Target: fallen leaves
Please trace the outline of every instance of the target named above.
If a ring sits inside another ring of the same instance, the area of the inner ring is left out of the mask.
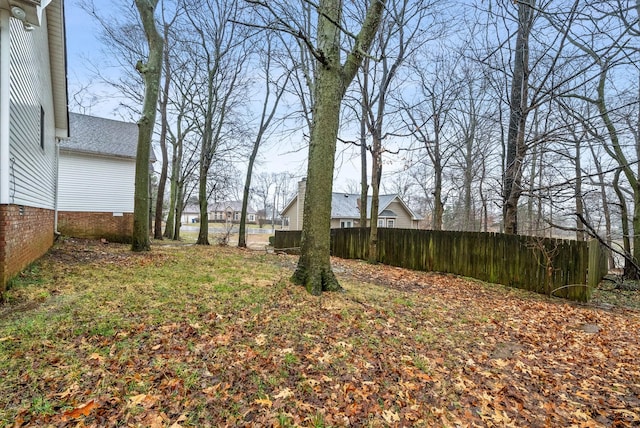
[[[88,416],[95,409],[100,406],[93,400],[91,400],[86,403],[74,409],[70,410],[64,412],[62,416],[64,420],[75,419],[79,418],[83,416]]]
[[[0,324],[0,407],[0,425],[19,421],[22,426],[139,426],[184,428],[192,426],[545,426],[636,426],[640,424],[639,314],[631,311],[603,311],[446,275],[426,274],[354,261],[334,260],[346,292],[315,298],[285,280],[291,273],[274,267],[284,264],[283,256],[255,257],[228,249],[166,248],[150,257],[128,254],[114,243],[96,250],[102,254],[57,255],[56,263],[79,262],[64,266],[64,281],[90,280],[68,296],[73,305],[48,307],[46,313],[28,313],[15,324]],[[47,316],[47,327],[37,331],[30,320]],[[110,278],[105,284],[92,284],[99,273]],[[88,269],[79,259],[92,263]]]
[[[273,402],[267,397],[265,398],[255,399],[253,402],[256,404],[270,408],[273,406]]]

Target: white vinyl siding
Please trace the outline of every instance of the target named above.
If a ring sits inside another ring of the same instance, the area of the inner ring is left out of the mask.
[[[60,155],[59,178],[59,196],[58,207],[59,211],[84,212],[113,212],[132,213],[134,209],[135,167],[135,160],[133,159],[103,157],[62,151]]]
[[[49,209],[53,209],[55,204],[56,151],[55,131],[46,18],[43,14],[43,25],[28,32],[24,30],[21,22],[11,18],[10,31],[11,44],[10,59],[10,142],[9,203]],[[43,148],[41,144],[41,107],[44,112]]]

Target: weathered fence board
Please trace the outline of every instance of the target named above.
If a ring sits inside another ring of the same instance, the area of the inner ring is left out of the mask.
[[[384,264],[418,270],[451,273],[528,290],[544,294],[549,294],[574,300],[585,301],[590,298],[592,289],[606,272],[606,256],[597,243],[493,233],[380,228],[378,232],[378,261]],[[346,228],[331,230],[331,254],[338,257],[367,260],[369,228]],[[301,231],[276,231],[275,249],[296,249],[300,247]]]

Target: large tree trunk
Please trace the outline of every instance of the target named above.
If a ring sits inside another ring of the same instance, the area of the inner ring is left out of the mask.
[[[142,115],[138,123],[139,130],[136,163],[134,203],[134,220],[132,240],[132,251],[150,251],[149,226],[149,210],[150,206],[149,193],[149,176],[151,144],[155,122],[163,53],[163,39],[157,31],[155,24],[154,13],[158,0],[136,0],[135,2],[141,18],[149,47],[149,56],[146,64],[139,61],[135,68],[143,75],[145,86],[145,94]]]
[[[344,83],[342,79],[337,41],[339,30],[326,19],[320,19],[318,34],[328,45],[326,49],[320,48],[328,58],[329,64],[318,67],[315,85],[315,109],[314,109],[308,160],[307,183],[304,206],[301,254],[293,279],[297,283],[305,286],[309,293],[319,295],[323,291],[337,291],[341,288],[331,268],[330,261],[330,236],[331,202],[336,143],[339,126],[339,117]],[[324,1],[328,12],[339,7],[339,0]],[[334,10],[331,16],[337,15]]]
[[[210,167],[209,163],[201,160],[198,195],[200,216],[199,231],[198,237],[196,243],[198,245],[210,245],[208,237],[208,204],[207,181],[207,175]]]
[[[433,165],[434,171],[434,188],[433,192],[434,202],[434,209],[432,223],[433,230],[439,231],[443,229],[444,206],[442,199],[442,195],[443,169],[440,157],[439,140],[438,134],[436,133],[435,142],[436,147],[434,151]]]
[[[506,168],[503,186],[503,217],[505,234],[518,234],[518,204],[522,191],[521,186],[523,162],[526,154],[525,131],[528,110],[527,106],[529,73],[529,36],[533,20],[535,1],[518,3],[518,28],[513,65],[513,75],[511,85],[509,129],[508,127]]]
[[[342,0],[321,0],[318,9],[318,45],[315,53],[318,63],[315,85],[315,97],[307,173],[307,188],[304,203],[304,214],[300,260],[292,278],[295,283],[304,285],[309,293],[318,295],[324,291],[333,291],[342,289],[331,268],[330,256],[331,232],[331,193],[333,185],[333,169],[335,161],[336,141],[340,124],[340,105],[348,86],[355,76],[365,54],[369,49],[378,28],[384,7],[384,0],[373,0],[369,8],[360,32],[357,36],[354,49],[348,53],[344,66],[340,62],[340,28],[336,25],[341,22],[342,8]]]
[[[360,32],[357,36],[354,49],[348,53],[344,65],[341,65],[340,28],[336,25],[341,22],[342,8],[342,0],[321,0],[318,7],[317,46],[315,53],[318,64],[314,89],[315,97],[309,152],[307,178],[307,185],[304,207],[301,253],[296,270],[292,278],[294,282],[304,285],[311,294],[318,295],[323,291],[335,291],[341,288],[330,266],[330,238],[331,200],[336,142],[339,126],[341,102],[348,86],[355,76],[364,56],[369,49],[378,29],[384,7],[384,0],[373,0],[368,10]]]

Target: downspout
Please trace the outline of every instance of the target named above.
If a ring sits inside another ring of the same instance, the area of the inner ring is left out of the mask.
[[[60,142],[60,138],[55,138],[55,170],[54,193],[54,237],[57,239],[61,234],[58,230],[58,208],[59,186],[59,155],[60,151],[59,146]]]
[[[10,170],[10,131],[9,126],[10,120],[10,83],[9,79],[10,47],[10,15],[8,10],[0,9],[0,204],[4,205],[10,203],[9,192]]]

